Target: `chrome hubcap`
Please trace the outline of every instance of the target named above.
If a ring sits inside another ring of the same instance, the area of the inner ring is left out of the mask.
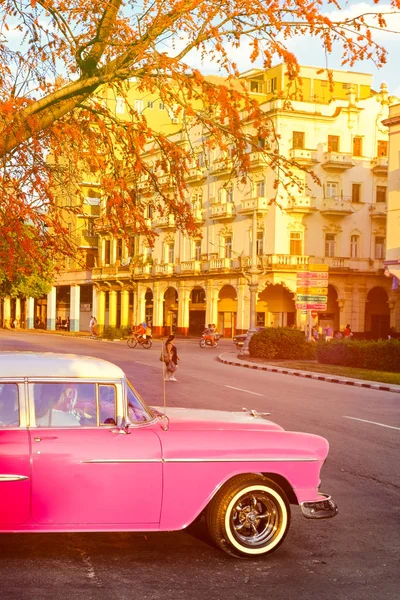
[[[282,517],[281,508],[274,498],[260,490],[259,492],[255,492],[242,496],[235,505],[232,511],[230,520],[232,532],[238,541],[244,545],[253,547],[262,546],[270,542],[279,534]]]

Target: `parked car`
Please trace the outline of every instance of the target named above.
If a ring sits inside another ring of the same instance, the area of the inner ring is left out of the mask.
[[[286,537],[290,523],[290,505],[298,505],[306,518],[313,519],[333,517],[337,512],[336,503],[327,495],[319,492],[320,472],[328,453],[328,441],[317,435],[285,431],[262,414],[246,409],[242,412],[177,408],[148,407],[118,366],[97,358],[63,354],[0,352],[0,532],[159,531],[184,529],[203,514],[212,539],[223,550],[232,555],[259,557],[276,550]]]

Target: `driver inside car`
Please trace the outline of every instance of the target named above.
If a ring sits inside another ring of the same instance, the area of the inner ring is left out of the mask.
[[[57,384],[35,384],[35,402],[36,426],[76,426],[81,424],[76,416],[70,412],[66,412],[67,404],[67,397],[59,396],[60,386]]]

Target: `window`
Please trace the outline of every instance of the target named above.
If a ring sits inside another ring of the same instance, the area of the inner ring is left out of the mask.
[[[165,106],[163,102],[159,102],[159,110],[165,110]]]
[[[335,256],[336,236],[335,234],[327,234],[329,233],[325,234],[325,256],[327,257],[331,257]]]
[[[376,191],[376,202],[386,202],[387,192],[387,186],[377,186]]]
[[[152,219],[153,217],[153,215],[154,209],[152,205],[147,205],[146,209],[147,219]]]
[[[85,259],[85,268],[89,270],[96,266],[96,257],[94,253],[90,251],[87,251]]]
[[[264,180],[256,182],[256,197],[264,197],[265,195],[265,181]]]
[[[301,232],[290,232],[290,255],[302,255],[302,236]]]
[[[87,230],[86,229],[87,236],[92,237],[95,235],[94,230],[94,222],[92,219],[88,219],[86,224]]]
[[[140,114],[143,112],[143,100],[135,100],[134,103],[134,108],[137,113]]]
[[[264,253],[264,235],[262,231],[261,232],[257,232],[256,246],[256,250],[257,256],[262,256]]]
[[[116,242],[116,260],[121,260],[122,254],[122,249],[123,241],[120,237]]]
[[[153,418],[152,414],[148,411],[142,402],[139,396],[128,381],[127,392],[128,414],[129,420],[132,422],[140,422],[149,421]]]
[[[106,265],[110,265],[111,249],[111,244],[110,240],[105,240],[104,249],[104,264]]]
[[[292,143],[293,145],[293,149],[304,149],[305,145],[305,132],[293,131],[293,138]]]
[[[330,198],[336,198],[338,195],[338,183],[336,182],[327,182],[325,185],[325,197],[329,199]]]
[[[194,256],[197,261],[201,259],[201,240],[195,240],[194,243]]]
[[[169,244],[167,247],[167,261],[169,264],[173,264],[175,260],[174,251],[174,244]]]
[[[332,135],[328,135],[328,152],[339,152],[340,142],[340,137],[338,136]]]
[[[224,250],[225,258],[231,258],[232,256],[232,240],[231,236],[228,236],[224,238]]]
[[[197,167],[200,168],[204,167],[205,165],[205,157],[203,152],[197,154]]]
[[[154,107],[154,103],[153,101],[149,101],[147,102],[147,106],[149,109],[153,109]]]
[[[17,384],[11,383],[0,384],[0,427],[14,426],[20,424],[19,415],[19,407],[18,388]]]
[[[233,189],[234,188],[230,187],[226,189],[226,199],[227,203],[233,203]]]
[[[350,257],[353,258],[358,258],[359,256],[359,241],[360,239],[358,235],[352,235],[350,239]]]
[[[272,93],[276,91],[277,89],[277,77],[273,77],[275,78],[268,79],[267,82],[267,93]]]
[[[256,93],[262,93],[263,91],[263,85],[261,81],[253,80],[251,81],[250,82],[250,91]]]
[[[353,203],[357,203],[361,202],[361,184],[357,184],[352,184],[352,201]]]
[[[354,137],[353,140],[353,156],[360,157],[362,156],[362,137]]]
[[[377,145],[377,156],[384,156],[384,157],[388,156],[388,142],[383,140],[378,140]]]
[[[375,237],[375,259],[384,259],[385,257],[385,238],[383,237]]]
[[[99,410],[97,409],[96,384],[92,383],[81,383],[69,382],[67,383],[38,383],[32,385],[35,410],[36,426],[43,427],[83,426],[116,425],[116,394],[114,385],[98,385]]]
[[[119,114],[123,114],[125,111],[125,101],[123,97],[117,97],[116,100],[116,113]]]
[[[152,260],[152,248],[149,246],[148,245],[145,249],[145,256],[146,262],[151,262]]]

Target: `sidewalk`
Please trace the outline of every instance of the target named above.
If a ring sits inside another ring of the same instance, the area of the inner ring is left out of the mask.
[[[340,377],[322,373],[302,371],[302,370],[289,369],[281,367],[273,366],[269,364],[263,364],[252,362],[251,359],[247,360],[238,359],[237,352],[224,352],[218,356],[218,361],[226,364],[249,369],[253,369],[305,378],[350,386],[374,389],[378,391],[387,391],[400,394],[400,385],[388,384],[384,384],[372,381],[362,380],[345,377]]]

